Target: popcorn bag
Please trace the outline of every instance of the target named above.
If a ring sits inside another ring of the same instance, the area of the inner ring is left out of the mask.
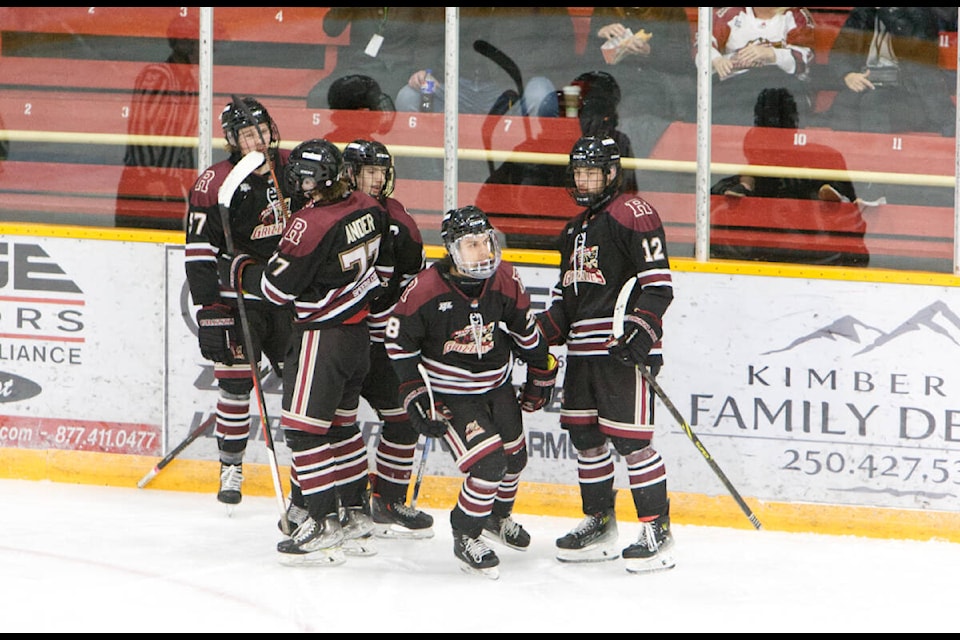
[[[607,64],[612,65],[619,63],[628,52],[626,46],[630,40],[635,39],[646,42],[653,38],[651,34],[642,29],[638,34],[633,34],[632,30],[626,28],[626,32],[621,37],[608,39],[601,47],[603,57]]]

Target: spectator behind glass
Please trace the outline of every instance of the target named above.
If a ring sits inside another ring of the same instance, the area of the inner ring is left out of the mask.
[[[866,225],[860,212],[865,203],[857,198],[852,182],[847,181],[789,177],[739,175],[722,179],[712,187],[711,194],[729,196],[720,206],[736,213],[739,199],[748,196],[785,199],[759,208],[753,200],[754,211],[764,219],[757,227],[773,229],[777,232],[794,230],[795,225],[803,224],[803,233],[810,235],[809,247],[799,250],[775,244],[767,246],[755,246],[712,244],[711,255],[715,258],[793,262],[865,267],[870,259],[864,240]],[[751,166],[798,167],[846,172],[847,167],[841,152],[821,144],[796,145],[794,141],[800,123],[795,100],[788,90],[783,88],[768,88],[760,92],[754,108],[755,126],[746,133],[743,144],[744,157]],[[845,237],[847,251],[834,251],[822,247],[817,235],[829,238],[835,234]],[[811,206],[797,205],[789,200],[820,200],[822,204]],[[793,216],[801,215],[804,219],[798,224]],[[711,212],[721,218],[720,209]]]
[[[459,111],[468,114],[487,114],[506,99],[509,103],[506,113],[555,117],[559,114],[556,90],[570,77],[575,55],[575,40],[573,22],[565,7],[460,7],[459,60]],[[425,84],[426,70],[430,69],[438,82],[433,107],[433,112],[442,112],[444,108],[444,46],[443,19],[437,23],[422,23],[416,46],[420,56],[407,83],[397,94],[396,105],[398,111],[418,111],[420,107],[420,88]],[[476,51],[475,44],[479,41],[490,43],[505,55],[505,62],[520,74],[514,78],[505,66]]]
[[[616,80],[607,71],[594,71],[581,74],[570,83],[581,88],[581,107],[579,113],[579,123],[581,135],[602,138],[612,138],[617,144],[622,158],[634,156],[629,137],[619,129],[619,106],[621,102],[621,90]],[[477,196],[477,203],[481,208],[487,207],[488,214],[493,220],[506,204],[495,199],[496,189],[487,189],[487,185],[507,184],[512,185],[564,187],[568,167],[560,165],[507,161],[491,172]],[[622,179],[620,185],[624,192],[636,192],[638,188],[636,171],[621,168]],[[529,248],[553,249],[555,241],[551,238],[546,246],[530,246],[540,240],[534,237],[513,238],[510,233],[506,237],[509,246],[523,246],[517,242],[526,242]],[[538,138],[528,138],[513,150],[518,153],[535,152],[541,149]],[[522,210],[526,207],[519,196],[508,210]]]
[[[786,88],[769,88],[759,92],[754,109],[754,126],[745,134],[743,146],[746,159],[752,165],[794,166],[801,163],[807,168],[846,170],[845,162],[838,151],[819,145],[808,144],[799,148],[794,142],[794,137],[800,123],[796,101]],[[711,190],[714,195],[721,194],[734,197],[748,196],[805,199],[818,199],[831,202],[852,202],[857,199],[853,185],[850,181],[829,181],[799,178],[740,175],[721,180]],[[809,163],[804,163],[803,158],[809,159]]]
[[[415,63],[414,56],[419,47],[417,39],[421,22],[430,20],[439,28],[442,37],[444,11],[442,7],[331,7],[323,21],[323,31],[331,38],[339,37],[349,27],[349,45],[337,48],[337,61],[332,73],[316,84],[307,96],[307,107],[312,108],[336,108],[328,104],[327,99],[332,84],[341,77],[352,75],[363,75],[374,79],[388,96],[394,96],[405,83],[411,69]]]
[[[591,29],[597,38],[591,38],[584,55],[587,69],[601,69],[611,74],[623,90],[623,117],[640,114],[669,121],[679,120],[693,123],[696,119],[696,72],[692,43],[692,33],[685,9],[681,7],[595,7],[591,19]],[[628,30],[634,35],[619,46],[619,56],[611,56],[616,62],[610,62],[604,55],[601,47],[624,36]]]
[[[840,130],[882,133],[930,132],[952,137],[955,130],[955,110],[946,81],[938,66],[938,36],[939,24],[938,13],[929,7],[854,7],[836,38],[829,56],[830,88],[839,91],[831,106],[821,119],[824,125]]]
[[[198,69],[199,51],[199,18],[178,16],[168,24],[167,40],[171,51],[164,62],[147,64],[137,75],[131,100],[128,134],[144,136],[196,136],[198,131],[197,111],[199,79]],[[195,173],[181,170],[196,170],[195,148],[188,146],[172,146],[129,144],[125,149],[123,170],[119,181],[115,213],[115,226],[183,230],[183,217],[165,218],[151,216],[142,198],[162,202],[177,203],[177,210],[181,208],[196,177]]]
[[[333,129],[326,136],[328,140],[341,144],[357,138],[368,138],[386,134],[391,130],[396,116],[393,103],[389,96],[382,91],[378,83],[369,76],[354,74],[340,77],[331,84],[327,96],[327,102],[333,111],[330,118]],[[353,111],[364,111],[375,112],[358,117]]]
[[[713,10],[711,63],[713,71],[712,124],[751,126],[753,122],[753,108],[756,97],[765,87],[786,87],[795,98],[801,119],[806,119],[812,110],[812,92],[810,88],[810,69],[814,56],[814,21],[807,9],[800,7],[722,7]]]
[[[621,158],[635,157],[629,136],[619,129],[622,98],[621,87],[614,77],[605,71],[594,71],[581,74],[571,83],[581,87],[581,106],[579,118],[582,137],[612,138],[617,144]],[[621,168],[623,192],[637,192],[638,185],[635,171]],[[567,168],[561,167],[565,172]]]

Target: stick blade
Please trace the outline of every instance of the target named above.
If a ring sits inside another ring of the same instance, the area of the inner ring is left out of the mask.
[[[616,338],[622,337],[624,330],[624,318],[626,314],[626,308],[638,276],[634,275],[629,278],[622,286],[615,304],[613,316],[613,336]]]
[[[231,170],[222,184],[218,192],[218,203],[222,206],[229,207],[234,194],[236,190],[246,177],[263,164],[265,160],[264,154],[259,151],[252,151],[244,156]]]
[[[140,489],[144,488],[156,475],[158,475],[160,469],[157,467],[155,467],[150,471],[142,478],[138,481],[137,486]]]

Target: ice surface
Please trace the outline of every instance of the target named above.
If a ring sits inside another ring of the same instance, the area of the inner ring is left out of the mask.
[[[629,575],[620,561],[588,565],[561,564],[554,559],[554,540],[577,523],[574,519],[515,514],[534,539],[527,553],[496,547],[501,560],[499,581],[461,574],[454,558],[447,511],[433,509],[436,536],[429,540],[378,540],[378,556],[350,559],[340,567],[286,567],[277,562],[278,508],[276,498],[246,497],[230,517],[214,495],[0,479],[0,630],[7,632],[447,632],[486,631],[519,632],[947,632],[956,631],[957,573],[960,568],[960,545],[947,542],[916,542],[679,525],[674,526],[676,569],[658,574]],[[637,524],[620,522],[620,539],[624,547],[635,539]]]

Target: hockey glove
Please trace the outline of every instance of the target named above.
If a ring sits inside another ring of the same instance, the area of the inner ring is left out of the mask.
[[[205,359],[229,365],[234,364],[231,342],[232,333],[236,325],[236,313],[230,306],[220,303],[205,306],[198,310],[196,316],[198,327],[198,337],[201,354]]]
[[[222,253],[218,258],[218,271],[221,284],[232,291],[237,291],[242,282],[242,274],[245,267],[256,262],[249,254],[240,254],[234,257],[229,254]]]
[[[567,323],[559,304],[555,304],[547,310],[536,315],[536,322],[541,333],[549,345],[556,346],[563,345],[565,341],[565,334],[567,330]]]
[[[619,338],[613,339],[606,344],[609,353],[619,361],[628,366],[640,366],[644,365],[647,355],[662,334],[658,323],[653,324],[648,321],[652,316],[635,312],[634,314],[628,315],[624,318],[624,334]]]
[[[518,399],[524,412],[534,412],[549,403],[553,395],[558,371],[558,364],[556,358],[549,353],[546,369],[539,369],[528,365],[526,382],[521,386]]]
[[[439,438],[443,437],[450,426],[450,420],[453,416],[449,408],[440,401],[436,402],[432,413],[429,399],[429,395],[425,386],[420,380],[409,383],[404,383],[400,389],[404,407],[410,418],[411,424],[418,433],[426,437]],[[435,414],[437,419],[432,418]]]

